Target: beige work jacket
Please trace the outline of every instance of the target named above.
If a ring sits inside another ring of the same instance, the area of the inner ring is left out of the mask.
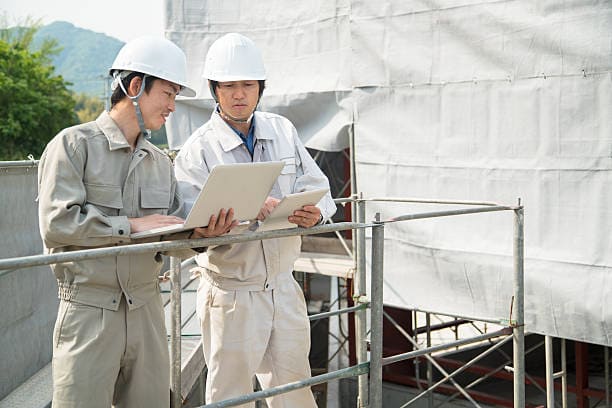
[[[40,160],[38,178],[39,225],[46,252],[54,253],[131,243],[129,217],[140,217],[154,213],[177,215],[182,213],[183,203],[177,193],[177,187],[171,161],[167,155],[142,137],[138,140],[136,148],[133,152],[124,136],[108,113],[104,112],[95,121],[64,129],[48,144]],[[158,252],[68,262],[52,265],[59,287],[59,295],[62,299],[117,311],[122,295],[125,296],[129,309],[139,308],[159,292],[158,275],[162,265],[162,257]],[[157,237],[147,241],[161,239]]]
[[[180,191],[186,202],[186,207],[190,208],[201,189],[213,167],[221,163],[236,163],[270,161],[283,161],[285,165],[270,195],[279,199],[290,193],[329,187],[328,179],[318,167],[298,137],[296,129],[288,119],[275,114],[264,112],[255,112],[255,140],[254,153],[252,157],[240,138],[215,111],[210,120],[196,131],[184,144],[175,161],[175,169]],[[301,250],[301,238],[297,236],[248,242],[230,245],[222,245],[208,248],[207,252],[198,255],[196,259],[203,277],[215,285],[230,290],[273,290],[279,281],[291,273]],[[325,218],[331,217],[337,209],[329,192],[317,205]]]

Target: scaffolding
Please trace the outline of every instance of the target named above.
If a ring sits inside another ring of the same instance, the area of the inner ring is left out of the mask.
[[[525,375],[523,271],[524,254],[523,219],[523,207],[519,204],[515,206],[498,205],[494,203],[447,201],[426,201],[430,203],[469,205],[469,208],[401,215],[383,221],[378,213],[373,221],[365,223],[365,206],[368,201],[396,201],[423,202],[423,200],[377,198],[365,199],[359,195],[337,202],[354,202],[358,222],[343,222],[320,225],[309,229],[298,228],[192,240],[167,241],[103,248],[99,248],[47,255],[37,255],[0,260],[0,276],[22,268],[103,257],[174,250],[301,235],[310,235],[353,230],[357,239],[353,255],[356,267],[354,300],[355,306],[311,316],[311,321],[346,313],[354,313],[356,332],[357,364],[297,382],[206,405],[206,407],[230,407],[322,383],[349,377],[358,377],[358,407],[382,407],[382,376],[383,366],[420,356],[424,356],[444,374],[444,378],[403,406],[406,406],[429,394],[443,382],[450,381],[462,395],[476,406],[480,406],[453,378],[479,359],[484,357],[511,340],[513,344],[513,367],[514,407],[525,407]],[[513,304],[510,318],[503,329],[459,340],[383,358],[383,319],[387,318],[396,325],[391,316],[385,314],[383,308],[384,233],[386,224],[413,220],[481,213],[511,210],[514,214],[514,265]],[[170,279],[172,283],[170,344],[171,356],[171,406],[177,408],[182,405],[181,384],[181,294],[180,259],[171,257]],[[470,361],[461,368],[449,374],[432,359],[431,353],[496,338],[501,338],[477,358]],[[366,228],[371,230],[371,274],[369,297],[366,288]]]

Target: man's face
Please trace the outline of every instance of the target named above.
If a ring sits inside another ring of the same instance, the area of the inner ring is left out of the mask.
[[[148,93],[144,92],[139,101],[139,103],[145,124],[146,129],[156,130],[160,129],[165,123],[169,114],[175,111],[175,100],[176,96],[180,91],[180,87],[174,83],[164,80],[159,79],[154,81]]]
[[[219,82],[215,92],[222,111],[233,118],[241,120],[248,119],[255,109],[259,98],[259,83],[255,80],[247,80],[243,81]]]

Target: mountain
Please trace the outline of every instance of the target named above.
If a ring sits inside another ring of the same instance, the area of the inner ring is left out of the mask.
[[[73,91],[96,97],[105,97],[105,83],[108,77],[108,70],[119,50],[125,43],[105,34],[77,27],[67,22],[57,21],[40,28],[34,38],[33,45],[36,50],[44,38],[54,38],[62,50],[59,54],[52,57],[52,62],[56,69],[57,74],[62,75],[64,79],[72,83],[70,87]]]

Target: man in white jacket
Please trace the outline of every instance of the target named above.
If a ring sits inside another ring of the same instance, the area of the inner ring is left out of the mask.
[[[291,237],[211,247],[197,258],[201,278],[198,290],[198,312],[201,322],[203,348],[208,369],[206,392],[207,403],[223,400],[252,392],[253,374],[257,376],[264,389],[310,377],[308,357],[310,346],[310,329],[303,292],[292,276],[294,263],[300,254],[301,238]],[[191,135],[176,158],[175,167],[179,187],[188,208],[192,205],[213,167],[222,163],[283,161],[285,165],[279,178],[259,214],[259,219],[264,219],[285,194],[329,187],[329,182],[302,144],[292,123],[282,116],[255,110],[264,88],[266,75],[260,52],[251,40],[239,34],[231,33],[220,38],[211,45],[206,58],[204,77],[208,80],[211,92],[218,104],[209,121]],[[289,217],[289,221],[305,228],[311,227],[334,214],[336,208],[329,192],[317,205],[305,206]],[[316,407],[312,392],[307,388],[268,398],[269,407]]]

